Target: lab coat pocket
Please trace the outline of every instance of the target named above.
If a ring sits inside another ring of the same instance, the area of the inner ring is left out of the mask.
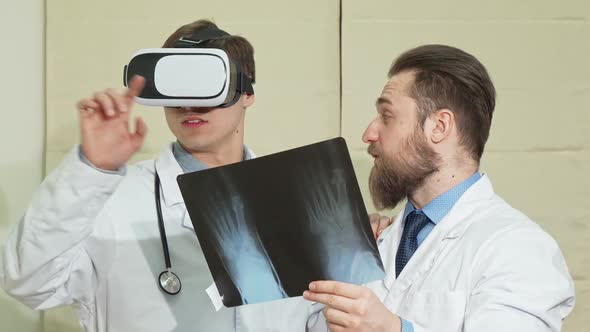
[[[419,291],[408,297],[404,310],[408,315],[403,318],[412,322],[416,326],[415,330],[419,331],[423,330],[430,331],[461,332],[464,320],[466,304],[466,298],[465,294],[461,292],[440,290],[441,291],[431,290]]]

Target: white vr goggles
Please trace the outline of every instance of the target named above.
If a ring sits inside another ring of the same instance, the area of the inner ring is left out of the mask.
[[[253,94],[253,82],[246,74],[241,71],[239,63],[230,59],[225,51],[217,48],[206,48],[207,41],[231,36],[220,29],[207,29],[188,37],[183,37],[175,43],[174,48],[162,48],[142,49],[135,53],[124,69],[124,83],[126,87],[134,75],[139,75],[145,77],[145,86],[136,100],[140,104],[151,106],[182,107],[228,107],[237,102],[243,93]]]

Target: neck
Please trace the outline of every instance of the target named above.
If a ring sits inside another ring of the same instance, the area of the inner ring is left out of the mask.
[[[233,132],[220,143],[202,150],[187,150],[193,157],[211,167],[216,167],[239,162],[244,159],[244,127],[242,123],[239,128]]]
[[[464,181],[478,171],[479,166],[477,162],[472,161],[470,162],[464,162],[463,167],[455,167],[451,166],[446,163],[446,167],[440,167],[442,168],[425,179],[424,183],[413,192],[408,198],[417,209],[422,209],[429,203],[437,197]]]
[[[216,167],[234,163],[242,161],[244,157],[244,149],[243,144],[238,146],[233,147],[229,147],[225,149],[218,149],[211,151],[207,151],[191,152],[192,156],[205,164],[210,167]]]

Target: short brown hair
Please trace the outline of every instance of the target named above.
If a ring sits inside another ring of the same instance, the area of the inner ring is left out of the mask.
[[[443,45],[425,45],[407,51],[396,59],[389,70],[389,78],[403,71],[411,71],[415,73],[413,85],[410,89],[411,97],[415,99],[419,109],[418,118],[421,127],[427,117],[437,110],[446,108],[451,110],[455,115],[458,131],[461,138],[461,143],[476,161],[480,160],[489,134],[495,103],[496,91],[485,67],[473,56],[457,48]]]
[[[231,59],[238,62],[242,71],[251,79],[253,84],[255,81],[255,72],[254,49],[253,47],[247,39],[240,36],[232,35],[224,38],[207,41],[203,46],[222,49],[226,52]],[[182,37],[188,37],[201,30],[214,28],[219,29],[216,24],[209,20],[202,19],[182,26],[176,30],[173,34],[168,37],[163,46],[165,48],[174,47],[174,44]]]

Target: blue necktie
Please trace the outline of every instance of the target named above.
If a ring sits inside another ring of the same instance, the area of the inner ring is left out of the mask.
[[[421,212],[414,210],[407,216],[401,239],[396,256],[396,276],[397,278],[418,247],[417,241],[417,237],[419,233],[431,220]]]

